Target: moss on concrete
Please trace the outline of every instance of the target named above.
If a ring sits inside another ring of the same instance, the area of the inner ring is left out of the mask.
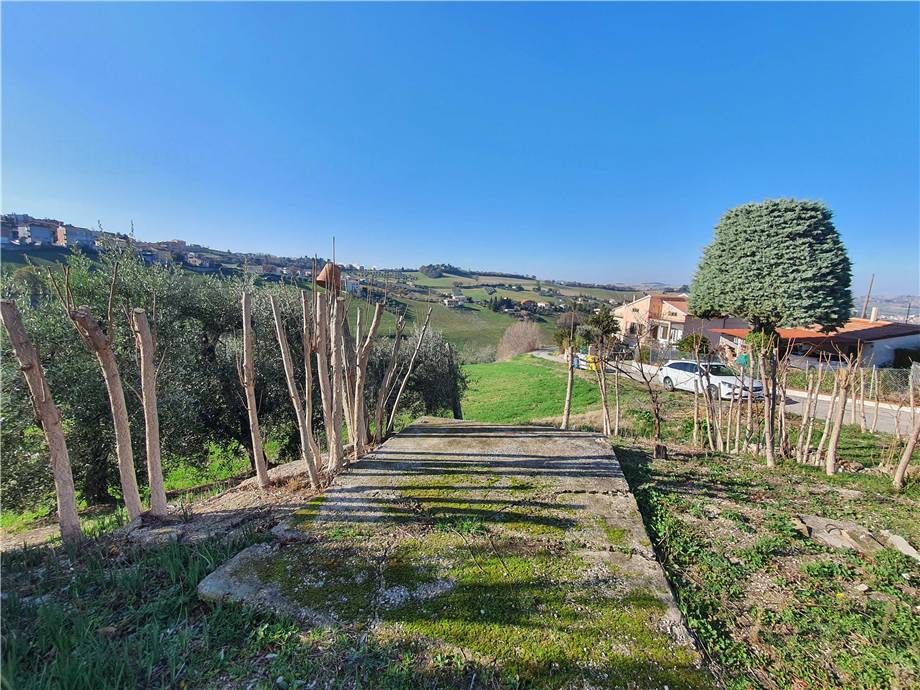
[[[627,533],[624,528],[612,526],[608,518],[598,516],[596,519],[596,525],[602,530],[610,544],[614,546],[620,546],[625,545]]]
[[[641,668],[643,686],[710,687],[706,675],[695,668],[693,651],[674,647],[667,637],[654,629],[664,607],[657,598],[642,592],[598,596],[597,590],[580,585],[588,572],[588,564],[572,553],[561,557],[557,550],[538,548],[520,539],[497,545],[481,544],[470,549],[470,558],[459,561],[449,574],[458,583],[452,591],[426,602],[414,603],[386,613],[383,619],[409,632],[443,643],[469,650],[486,662],[494,662],[509,679],[516,679],[528,687],[559,688],[581,678],[606,685],[632,684]]]
[[[291,521],[292,526],[297,527],[307,527],[317,517],[318,517],[327,498],[326,494],[320,494],[310,499],[303,507],[294,512]]]

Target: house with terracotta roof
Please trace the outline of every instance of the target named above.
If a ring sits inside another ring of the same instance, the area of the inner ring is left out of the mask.
[[[824,333],[818,325],[806,328],[778,328],[781,352],[790,352],[796,365],[815,364],[821,359],[839,360],[841,356],[849,356],[861,351],[862,363],[867,366],[889,366],[894,362],[896,350],[920,350],[920,324],[903,323],[859,318],[852,318],[839,329],[830,333]],[[728,327],[717,329],[722,343],[736,347],[749,332],[749,328]]]
[[[742,327],[747,328],[750,324],[740,319],[729,318],[715,319],[700,319],[689,314],[687,294],[677,293],[660,293],[646,295],[614,309],[613,314],[619,322],[624,339],[634,342],[639,339],[653,340],[663,345],[672,345],[685,336],[702,332],[714,346],[719,344],[720,335],[717,329]]]

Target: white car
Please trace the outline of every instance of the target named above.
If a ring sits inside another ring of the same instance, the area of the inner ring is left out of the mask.
[[[763,385],[759,380],[747,378],[743,382],[729,367],[721,363],[703,363],[699,365],[690,361],[672,360],[660,367],[657,376],[666,390],[704,391],[707,385],[707,375],[711,398],[730,399],[734,396],[739,396],[738,388],[741,386],[740,397],[746,399],[748,395],[748,388],[752,388],[754,399],[763,397]]]

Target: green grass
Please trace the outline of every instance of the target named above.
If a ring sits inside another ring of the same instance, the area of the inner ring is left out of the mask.
[[[486,422],[512,424],[524,424],[533,420],[561,414],[565,398],[566,378],[564,366],[527,355],[522,355],[510,361],[485,364],[468,365],[463,368],[469,378],[469,385],[462,401],[464,419]],[[572,412],[577,414],[599,404],[599,395],[596,386],[578,377],[573,385]]]
[[[11,534],[23,531],[31,528],[42,522],[54,517],[53,510],[50,506],[43,506],[32,509],[19,512],[7,510],[0,512],[0,528],[4,533]]]
[[[647,444],[625,443],[615,448],[658,554],[665,567],[688,625],[716,664],[726,688],[762,687],[761,679],[770,678],[770,687],[847,688],[912,687],[920,678],[920,622],[915,613],[920,600],[915,584],[920,580],[920,565],[890,548],[871,556],[824,547],[798,534],[788,517],[800,512],[854,520],[873,529],[892,529],[917,544],[920,533],[916,519],[920,494],[916,486],[896,499],[889,484],[878,477],[855,475],[827,478],[815,469],[786,464],[768,473],[758,459],[686,452],[666,460],[652,460]],[[833,490],[841,485],[863,492],[859,499]]]
[[[224,448],[212,443],[205,465],[192,464],[185,459],[167,458],[164,464],[164,484],[167,492],[179,491],[195,494],[195,489],[247,476],[252,472],[249,461],[242,448]],[[0,510],[0,529],[8,536],[53,523],[56,518],[55,507],[51,504],[23,511]],[[89,507],[83,501],[80,506],[82,527],[87,534],[98,534],[107,532],[125,522],[122,508],[117,504]],[[277,459],[279,442],[270,438],[265,445],[266,453],[271,461]],[[147,499],[148,488],[145,483],[142,487],[143,499]]]
[[[396,487],[401,498],[419,506],[408,518],[319,529],[316,541],[289,546],[253,567],[293,601],[330,616],[319,626],[266,612],[266,608],[199,602],[195,588],[205,575],[243,547],[263,540],[250,532],[230,540],[136,548],[98,538],[75,550],[35,548],[9,554],[3,561],[5,602],[1,621],[3,687],[38,688],[307,687],[394,690],[513,690],[581,687],[710,688],[711,682],[690,648],[674,646],[657,627],[662,613],[662,602],[640,588],[625,594],[616,588],[582,586],[598,576],[597,563],[587,562],[564,534],[581,528],[572,507],[552,504],[552,486],[524,478],[504,478],[470,466],[470,476],[447,478],[413,475]],[[440,582],[448,585],[432,597],[381,607],[375,595],[379,588],[412,590]],[[309,530],[326,501],[318,496],[303,514],[303,527]],[[552,517],[560,525],[548,531],[532,529]],[[510,502],[521,507],[518,519],[501,509]],[[622,538],[615,529],[606,531],[611,541]]]
[[[412,300],[399,300],[408,306],[411,320],[419,324],[423,321],[428,307],[432,306],[431,327],[440,330],[449,341],[462,352],[472,352],[485,348],[497,346],[506,329],[518,321],[506,315],[494,312],[479,305],[469,304],[462,308],[449,308],[439,303],[435,304]],[[539,324],[546,335],[547,343],[553,331],[553,323],[545,322]]]
[[[468,365],[465,369],[471,380],[462,402],[464,416],[471,420],[513,424],[546,423],[548,418],[562,416],[565,388],[565,365],[525,354],[508,362]],[[867,467],[877,466],[884,459],[898,458],[904,442],[896,440],[892,434],[861,432],[858,425],[843,425],[838,448],[838,459],[857,462]],[[647,392],[642,384],[620,376],[621,433],[626,436],[648,438],[652,436],[653,427]],[[662,438],[667,443],[687,444],[692,437],[693,396],[680,391],[668,393],[661,390],[659,394],[663,413]],[[593,375],[579,370],[573,394],[572,415],[599,409],[600,401]],[[793,445],[797,439],[799,417],[789,414],[790,435]],[[818,448],[823,422],[812,437],[812,447]],[[611,411],[613,416],[613,380],[608,383]],[[913,462],[920,462],[920,447],[914,453]],[[701,431],[700,438],[705,439],[705,431]]]
[[[406,277],[420,287],[430,287],[434,290],[443,290],[453,288],[455,281],[463,284],[465,294],[473,295],[486,294],[475,287],[482,284],[491,285],[501,283],[507,285],[520,285],[524,290],[520,292],[500,289],[501,292],[518,301],[529,298],[546,301],[551,298],[536,296],[532,289],[537,284],[557,290],[565,297],[587,296],[602,300],[615,299],[619,300],[632,299],[645,293],[629,291],[614,290],[596,287],[580,287],[546,283],[539,280],[498,276],[478,276],[470,277],[447,275],[437,278],[431,278],[416,271],[403,273]],[[483,297],[472,297],[477,300]]]

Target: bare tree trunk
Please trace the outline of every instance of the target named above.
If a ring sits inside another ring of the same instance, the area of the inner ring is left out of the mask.
[[[768,385],[768,378],[764,377],[763,382],[765,393],[764,408],[764,446],[767,468],[773,468],[776,466],[775,455],[774,432],[774,416],[773,416],[775,396],[775,385]],[[762,350],[759,356],[760,368],[762,373],[767,371],[766,366],[766,358]],[[773,378],[776,374],[771,371],[770,376],[769,384],[773,384]]]
[[[367,439],[367,427],[365,401],[365,385],[368,361],[383,311],[383,304],[376,304],[374,314],[366,339],[363,344],[359,346],[356,357],[354,400],[353,406],[355,438],[355,460],[365,455],[365,446]]]
[[[735,405],[736,391],[733,389],[731,393],[726,419],[726,429],[724,443],[724,452],[731,452],[731,445],[733,421]]]
[[[859,394],[860,416],[860,429],[862,433],[865,433],[867,429],[867,422],[865,406],[866,387],[865,384],[865,369],[862,367],[859,368]]]
[[[821,461],[824,456],[824,449],[829,438],[832,419],[836,414],[836,408],[838,399],[839,385],[839,378],[835,373],[834,378],[834,384],[828,411],[823,431],[817,450],[815,458],[816,460],[816,465],[820,465]]]
[[[802,418],[796,448],[795,458],[797,462],[802,463],[804,458],[806,437],[806,433],[811,423],[811,408],[812,398],[814,391],[814,382],[813,377],[809,376],[807,380],[807,385],[806,398],[803,405]]]
[[[396,326],[396,331],[393,345],[385,374],[377,395],[374,420],[374,441],[376,445],[382,442],[384,434],[384,419],[386,408],[386,402],[393,386],[398,357],[402,342],[402,335],[405,323],[404,318],[398,318]]]
[[[790,454],[790,447],[786,411],[786,393],[788,369],[784,363],[782,375],[779,384],[779,391],[780,399],[778,420],[779,424],[780,453],[782,457],[788,458]]]
[[[145,421],[146,456],[150,490],[150,511],[153,515],[162,516],[167,513],[167,503],[162,468],[156,385],[156,368],[154,363],[155,343],[145,310],[137,308],[132,311],[132,323],[137,347],[139,352],[142,401]]]
[[[315,445],[312,441],[312,429],[311,420],[306,418],[305,409],[301,400],[293,368],[293,363],[284,324],[274,295],[271,295],[270,301],[275,323],[276,336],[280,347],[284,372],[290,399],[295,412],[300,436],[301,457],[306,465],[311,484],[314,489],[320,489],[320,480],[315,459],[312,455],[312,450]]]
[[[815,393],[812,400],[810,409],[809,422],[803,457],[803,462],[810,463],[811,443],[816,422],[816,410],[819,399],[818,400],[818,395],[820,383],[816,381]]]
[[[269,480],[257,411],[255,387],[254,342],[251,319],[251,296],[249,292],[244,291],[242,295],[243,341],[243,363],[241,373],[241,377],[246,397],[246,404],[252,442],[253,456],[259,486],[264,489],[268,486]]]
[[[749,450],[751,441],[753,434],[753,403],[754,393],[753,384],[754,372],[753,353],[749,353],[749,367],[750,377],[748,383],[748,396],[746,408],[746,420],[745,424],[746,428],[745,436],[744,449]]]
[[[698,431],[699,417],[699,394],[698,389],[699,387],[697,381],[694,381],[694,393],[693,416],[692,443],[693,447],[695,448],[699,447],[699,435]]]
[[[742,367],[742,383],[739,389],[739,397],[736,409],[736,415],[734,435],[734,441],[733,452],[736,454],[740,453],[741,449],[741,424],[745,391],[744,375],[745,367]]]
[[[604,346],[602,343],[598,348],[598,354],[596,360],[596,374],[602,405],[602,422],[603,434],[608,437],[611,433],[611,425],[608,401],[606,371],[606,363]]]
[[[429,325],[432,308],[429,306],[422,329],[419,333],[419,337],[398,391],[389,418],[386,431],[386,435],[390,434],[393,428],[397,411],[401,397],[412,373],[419,352]]]
[[[920,436],[920,416],[918,416],[915,421],[914,425],[894,475],[893,483],[894,489],[900,491],[904,486],[904,479],[913,453]]]
[[[714,452],[717,448],[716,443],[716,437],[713,432],[714,422],[711,395],[709,390],[709,386],[704,384],[703,398],[708,444],[710,450]]]
[[[701,362],[699,348],[695,352],[695,359],[697,367],[697,371],[695,381],[695,386],[701,385],[702,388],[708,445],[711,451],[716,451],[716,446],[713,431],[713,413],[709,382],[709,377],[707,372],[705,380],[702,380],[699,372],[703,370]]]
[[[330,371],[329,355],[331,338],[330,330],[330,321],[331,317],[328,300],[326,294],[314,293],[316,300],[314,310],[316,341],[317,371],[320,388],[327,445],[330,454],[329,467],[334,465],[332,451],[333,447],[332,436],[334,427],[333,418],[333,399],[332,382]]]
[[[343,422],[344,408],[344,371],[343,324],[344,316],[343,301],[337,298],[333,303],[331,319],[331,337],[330,350],[332,354],[332,418],[333,428],[329,437],[330,443],[330,470],[335,473],[342,468],[344,460],[344,451],[341,431]]]
[[[852,404],[850,412],[850,424],[855,425],[857,420],[858,404],[858,388],[855,384],[855,369],[854,371],[853,383],[851,392]]]
[[[564,403],[563,417],[561,427],[562,430],[567,430],[569,425],[574,375],[574,357],[573,348],[571,342],[566,349],[567,375],[567,381],[565,398]]]
[[[871,428],[871,433],[876,433],[878,423],[880,408],[880,404],[879,383],[877,367],[873,366],[872,377],[872,386],[874,393],[875,406],[873,420]]]
[[[18,309],[12,300],[1,300],[0,305],[0,316],[9,335],[11,345],[29,388],[36,420],[43,430],[48,447],[56,494],[58,518],[63,542],[70,544],[79,541],[82,537],[79,517],[77,511],[74,484],[68,450],[59,411],[53,399],[42,369],[37,351],[26,333]]]
[[[614,420],[613,435],[617,437],[619,436],[620,424],[620,411],[619,388],[619,376],[620,378],[619,361],[615,367],[614,378],[614,383],[615,403]]]
[[[343,413],[349,439],[354,449],[356,442],[357,432],[354,428],[354,422],[355,412],[353,408],[355,386],[356,346],[355,342],[356,338],[352,337],[347,318],[347,301],[343,301],[341,308],[345,315],[342,322],[341,358],[342,366],[342,399]],[[361,313],[359,308],[357,315],[357,340],[360,340]]]
[[[313,375],[312,356],[316,347],[316,341],[311,326],[313,320],[310,310],[310,298],[306,291],[302,291],[302,332],[304,367],[304,409],[306,422],[309,432],[307,436],[307,440],[310,446],[310,452],[318,473],[322,466],[322,455],[313,430]]]
[[[70,314],[84,340],[95,355],[102,371],[108,393],[114,428],[121,486],[129,519],[133,519],[140,515],[143,510],[140,498],[135,471],[128,414],[119,369],[112,349],[110,339],[102,331],[98,323],[92,316],[88,306],[83,305]]]
[[[725,452],[725,440],[722,434],[723,410],[721,391],[719,391],[716,403],[716,421],[715,425],[716,427],[717,447],[720,452]]]
[[[825,457],[825,471],[827,475],[831,476],[836,472],[837,450],[841,429],[844,421],[846,406],[850,390],[850,377],[851,373],[848,368],[846,371],[838,371],[838,376],[841,376],[840,399],[842,403],[836,413]]]

